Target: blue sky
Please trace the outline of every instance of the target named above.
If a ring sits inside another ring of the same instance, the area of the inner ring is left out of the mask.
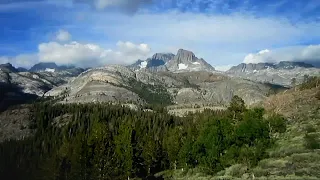
[[[314,0],[177,0],[49,0],[1,0],[0,5],[0,22],[3,26],[0,30],[0,63],[10,62],[16,66],[30,67],[34,63],[42,61],[54,61],[59,64],[76,64],[80,66],[98,66],[108,64],[129,64],[138,59],[144,59],[156,52],[170,52],[175,53],[180,48],[188,49],[220,69],[243,62],[251,63],[262,62],[275,62],[283,60],[296,61],[308,61],[314,63],[320,62],[320,0]]]

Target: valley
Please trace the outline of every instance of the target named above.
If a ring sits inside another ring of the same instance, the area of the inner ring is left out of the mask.
[[[0,31],[0,180],[316,180],[320,178],[320,0],[264,0],[89,0],[0,0],[0,20],[2,27]]]

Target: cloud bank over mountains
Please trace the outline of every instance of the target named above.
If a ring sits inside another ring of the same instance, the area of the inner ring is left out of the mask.
[[[308,46],[296,46],[281,48],[270,50],[266,49],[258,52],[259,53],[251,53],[246,56],[245,57],[243,62],[246,63],[276,63],[282,61],[287,61],[304,62],[309,63],[315,66],[319,66],[320,64],[320,45],[310,45]]]
[[[26,54],[20,55],[13,57],[0,57],[0,63],[5,63],[9,62],[18,67],[29,67],[38,62],[54,62],[60,65],[64,65],[69,64],[76,65],[80,67],[93,67],[106,65],[111,64],[121,64],[125,65],[133,63],[138,59],[145,59],[151,55],[150,53],[151,49],[147,44],[136,44],[129,42],[118,41],[115,49],[106,49],[100,46],[95,44],[85,43],[81,43],[76,41],[68,42],[71,38],[71,34],[65,30],[61,30],[55,34],[57,34],[56,39],[61,42],[48,42],[42,43],[38,45],[38,52],[33,54]]]
[[[0,37],[0,62],[10,62],[17,66],[28,66],[34,62],[45,61],[57,61],[57,63],[73,63],[79,66],[95,66],[113,63],[127,63],[150,56],[154,53],[161,52],[167,52],[176,53],[177,48],[187,49],[192,51],[199,57],[203,58],[212,65],[222,70],[226,69],[231,65],[236,65],[242,62],[276,62],[285,60],[290,61],[303,61],[315,63],[319,62],[319,48],[320,38],[319,13],[320,1],[309,0],[301,1],[284,0],[280,2],[276,1],[264,1],[248,0],[244,1],[224,0],[211,0],[205,1],[193,0],[67,0],[2,0],[0,4],[0,11],[4,17],[1,22],[6,25]],[[270,51],[259,51],[267,48]]]
[[[119,64],[126,65],[134,63],[137,59],[145,59],[151,56],[154,52],[151,51],[151,47],[147,44],[143,43],[137,44],[127,41],[126,42],[120,41],[117,42],[114,49],[107,49],[93,43],[83,43],[75,41],[70,42],[72,36],[68,31],[60,29],[59,31],[55,33],[55,37],[56,41],[45,42],[38,45],[38,52],[31,54],[21,54],[17,56],[11,57],[4,56],[0,57],[0,63],[11,63],[18,67],[29,67],[38,62],[54,62],[60,65],[75,65],[81,67],[93,67],[111,64]],[[309,63],[315,66],[320,66],[320,45],[310,45],[308,46],[294,46],[269,50],[269,49],[262,50],[256,53],[251,53],[245,56],[243,62],[246,63],[276,63],[282,61],[296,61]],[[229,65],[222,65],[216,66],[216,70],[227,71],[231,66],[237,64],[231,64]]]
[[[105,65],[110,64],[130,64],[134,62],[140,58],[146,58],[150,52],[150,47],[146,44],[135,44],[131,42],[125,42],[119,41],[116,45],[117,48],[115,50],[109,49],[105,49],[95,44],[84,44],[75,41],[66,44],[62,44],[55,42],[43,43],[38,46],[39,51],[38,53],[39,61],[44,62],[55,62],[58,64],[75,64],[81,67],[92,67]]]

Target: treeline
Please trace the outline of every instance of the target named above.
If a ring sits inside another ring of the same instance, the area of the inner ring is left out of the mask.
[[[246,109],[243,100],[236,96],[232,101],[228,110],[222,111],[206,110],[202,113],[191,114],[182,118],[169,115],[166,109],[158,107],[146,113],[142,110],[134,111],[124,107],[107,104],[57,105],[53,106],[47,103],[40,103],[34,104],[32,122],[29,127],[37,130],[32,138],[21,141],[11,141],[0,144],[0,179],[32,179],[73,180],[92,179],[96,180],[109,179],[150,178],[156,173],[168,169],[201,167],[205,172],[213,174],[235,163],[246,164],[249,168],[256,165],[258,161],[267,156],[266,149],[273,144],[273,134],[286,131],[285,121],[281,116],[275,115],[264,118],[264,109]]]

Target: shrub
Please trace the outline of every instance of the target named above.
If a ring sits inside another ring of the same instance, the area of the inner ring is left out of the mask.
[[[247,172],[248,169],[246,165],[240,164],[236,164],[234,165],[233,165],[225,170],[225,175],[230,176],[236,177],[240,177]]]
[[[286,121],[284,117],[280,115],[276,114],[274,114],[270,116],[267,120],[271,129],[271,132],[276,133],[274,132],[283,133],[286,131]]]
[[[240,113],[246,110],[245,104],[243,99],[242,99],[238,96],[237,95],[233,96],[233,97],[228,108],[228,110],[233,111],[236,113]]]
[[[309,149],[320,149],[320,143],[316,134],[306,134],[304,138],[305,140],[305,147]]]
[[[305,82],[300,85],[300,90],[309,89],[316,87],[318,87],[320,84],[320,77],[310,77],[306,79]]]
[[[315,96],[319,101],[320,99],[320,89],[319,89],[316,94]]]
[[[316,130],[311,124],[306,127],[306,132],[309,133],[316,132]]]

